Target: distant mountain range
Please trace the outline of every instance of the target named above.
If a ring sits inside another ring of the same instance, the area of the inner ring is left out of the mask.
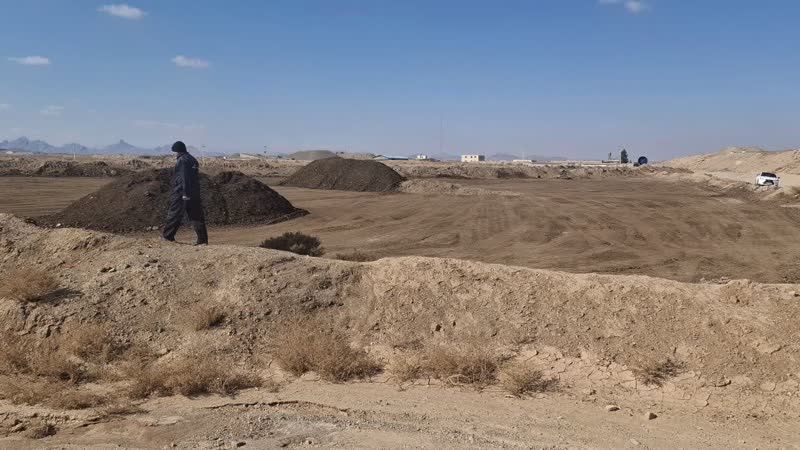
[[[107,146],[96,148],[92,148],[76,143],[71,143],[60,146],[54,146],[42,140],[32,140],[26,137],[21,137],[14,140],[8,140],[0,141],[0,149],[26,151],[26,152],[47,153],[82,154],[119,154],[142,155],[168,155],[171,150],[171,144],[161,146],[154,148],[143,148],[132,145],[123,140]],[[198,151],[195,147],[189,146],[189,151]],[[215,152],[207,152],[209,156],[219,154]]]

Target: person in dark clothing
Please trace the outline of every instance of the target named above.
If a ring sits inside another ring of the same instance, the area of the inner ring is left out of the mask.
[[[197,236],[197,241],[195,245],[208,245],[208,239],[200,193],[199,164],[195,158],[189,154],[184,142],[178,141],[172,145],[172,151],[177,154],[177,160],[172,180],[172,188],[166,222],[162,234],[163,240],[174,241],[177,232],[182,222],[184,214],[186,214]]]

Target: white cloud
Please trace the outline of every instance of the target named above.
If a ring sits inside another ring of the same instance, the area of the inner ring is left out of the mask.
[[[25,57],[9,57],[8,60],[23,65],[38,66],[42,66],[51,64],[50,58],[39,56],[27,56]]]
[[[153,120],[138,120],[134,122],[134,125],[141,127],[152,128],[157,128],[174,130],[191,131],[196,131],[205,129],[205,126],[200,124],[183,124],[157,121]]]
[[[176,66],[180,67],[184,67],[196,69],[204,69],[210,66],[209,62],[201,59],[191,58],[186,57],[181,55],[178,55],[171,60]]]
[[[114,16],[134,20],[142,19],[147,13],[138,8],[130,6],[126,4],[112,4],[110,5],[104,5],[98,8],[98,11]]]
[[[6,103],[0,103],[0,112],[3,111],[9,110],[11,109],[11,105]]]
[[[59,116],[63,113],[64,109],[64,107],[63,106],[53,105],[49,105],[40,110],[40,114],[47,116]]]
[[[642,12],[647,9],[647,5],[644,0],[598,0],[598,3],[602,5],[621,5],[628,11],[633,14],[637,14]]]

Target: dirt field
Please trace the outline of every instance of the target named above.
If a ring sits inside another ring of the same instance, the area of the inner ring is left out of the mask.
[[[308,216],[281,224],[267,226],[211,228],[211,242],[255,246],[268,237],[287,231],[301,231],[319,236],[330,255],[356,249],[378,257],[418,255],[469,259],[486,262],[573,271],[645,275],[687,281],[746,278],[762,282],[795,282],[800,280],[800,264],[794,256],[800,252],[800,211],[723,196],[697,186],[644,178],[610,178],[595,180],[452,180],[463,186],[523,194],[519,196],[497,195],[384,194],[315,190],[276,186],[275,179],[263,179],[296,206],[312,212]],[[48,179],[0,176],[0,188],[17,194],[0,198],[0,211],[29,216],[53,212],[73,199],[89,192],[105,181],[80,178]],[[178,237],[188,242],[194,239],[188,227]]]

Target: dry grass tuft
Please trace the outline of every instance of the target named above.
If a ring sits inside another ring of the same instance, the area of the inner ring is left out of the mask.
[[[282,368],[297,376],[313,370],[324,379],[333,382],[342,382],[357,378],[365,378],[380,372],[383,367],[368,355],[365,350],[352,347],[346,334],[325,324],[320,320],[302,318],[291,321],[284,325],[276,337],[274,356]]]
[[[24,430],[21,434],[25,437],[32,439],[41,439],[56,434],[57,428],[53,425],[40,419],[32,419],[26,426]]]
[[[219,326],[224,322],[226,315],[218,306],[201,304],[197,303],[188,312],[186,319],[186,323],[189,329],[195,331],[199,331]]]
[[[59,348],[58,342],[51,340],[36,343],[32,338],[12,336],[5,336],[0,345],[0,374],[10,374],[33,375],[60,381],[75,383],[89,379],[89,375],[79,362],[75,361],[65,352]]]
[[[527,364],[518,363],[509,365],[502,369],[500,380],[501,387],[513,395],[520,397],[526,394],[547,392],[556,390],[558,385],[558,380],[554,379],[544,378],[542,372]]]
[[[491,348],[476,342],[458,346],[451,344],[441,344],[428,347],[425,353],[425,370],[434,377],[448,384],[457,385],[472,385],[478,388],[491,384],[496,380],[496,376],[501,360]]]
[[[381,258],[374,255],[362,252],[358,250],[353,250],[349,252],[338,253],[333,256],[334,259],[356,262],[369,262],[374,261]]]
[[[198,349],[190,354],[167,361],[158,361],[136,365],[129,365],[125,378],[132,380],[127,394],[131,398],[145,398],[153,395],[162,396],[178,394],[189,396],[213,393],[224,395],[231,395],[242,389],[261,386],[263,382],[262,378],[255,374],[243,372],[233,368],[232,362],[224,358],[215,356],[209,351]]]
[[[60,409],[83,409],[100,406],[108,402],[107,397],[82,390],[78,390],[73,384],[46,379],[23,376],[15,379],[5,378],[0,381],[0,397],[14,404],[37,405],[43,405]]]
[[[423,362],[417,355],[404,353],[397,355],[392,359],[388,369],[397,383],[401,384],[415,380],[421,377],[424,371]]]
[[[56,278],[48,272],[37,268],[19,268],[4,275],[0,281],[0,296],[22,302],[35,302],[45,300],[47,296],[53,293],[59,289],[59,284]]]
[[[23,372],[28,368],[28,357],[33,344],[32,340],[9,333],[5,333],[0,340],[0,374],[9,374]]]
[[[662,361],[648,364],[641,367],[632,369],[637,379],[646,385],[662,386],[669,379],[679,374],[685,365],[679,361],[668,358]]]
[[[86,361],[98,364],[108,363],[120,357],[123,351],[123,347],[114,339],[109,326],[96,324],[83,324],[79,326],[75,326],[66,332],[62,336],[60,340],[61,348],[66,352],[76,356]]]

